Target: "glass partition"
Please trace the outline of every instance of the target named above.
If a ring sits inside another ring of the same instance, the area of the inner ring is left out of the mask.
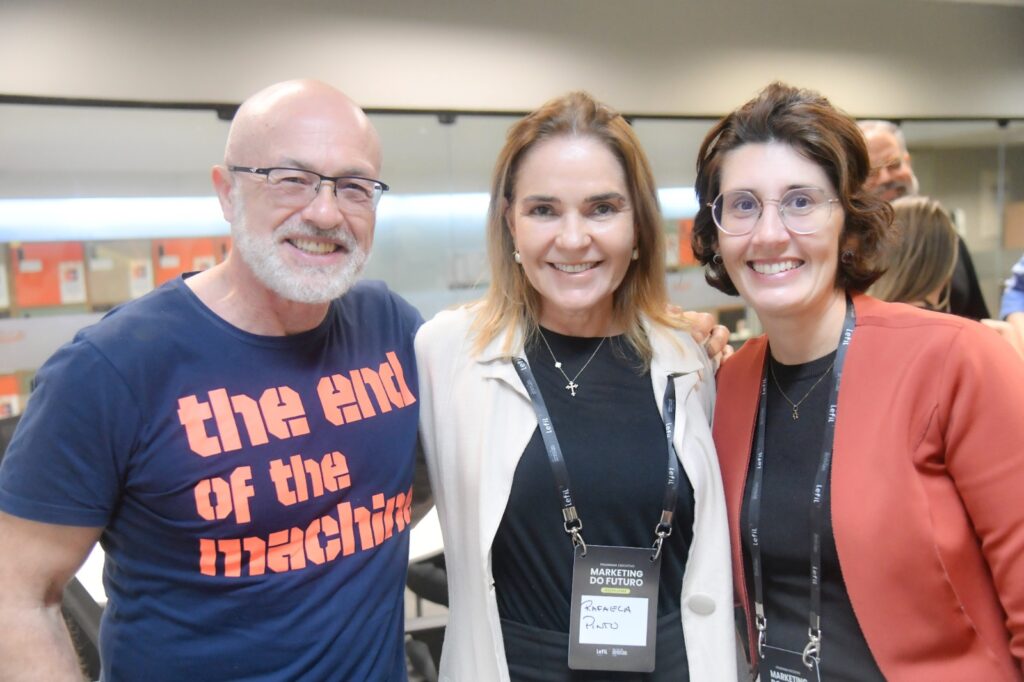
[[[228,229],[210,185],[209,167],[221,161],[228,125],[211,110],[169,110],[0,103],[0,317],[0,339],[5,339],[0,375],[17,375],[19,390],[27,392],[22,379],[75,329],[122,300],[136,297],[182,270],[201,269],[223,259],[230,247]],[[487,282],[484,241],[488,188],[495,159],[516,116],[420,113],[376,113],[371,116],[381,135],[385,161],[381,177],[394,188],[381,200],[373,253],[366,276],[385,280],[429,317],[444,307],[480,296]],[[907,122],[903,126],[923,192],[937,198],[951,210],[972,252],[990,310],[997,313],[1002,282],[1024,249],[1024,121],[1001,125],[994,121]],[[718,311],[733,324],[752,325],[738,298],[723,295],[704,284],[702,271],[689,261],[687,228],[697,208],[692,189],[697,148],[713,120],[636,118],[632,122],[651,160],[659,186],[669,244],[669,287],[673,301],[683,307]]]

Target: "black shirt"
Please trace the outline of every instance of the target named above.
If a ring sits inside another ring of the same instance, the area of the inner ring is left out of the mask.
[[[539,339],[527,346],[526,355],[548,408],[570,477],[570,488],[583,526],[582,535],[588,544],[648,547],[652,545],[665,491],[668,453],[659,401],[653,396],[650,373],[620,336],[607,340],[575,382],[580,385],[574,398],[566,388],[567,380],[555,367],[550,353]],[[505,512],[492,546],[492,568],[500,617],[525,625],[567,633],[569,628],[573,551],[570,537],[564,532],[561,505],[552,470],[538,429],[518,462]],[[682,469],[672,534],[666,539],[662,562],[658,615],[679,612],[682,578],[692,536],[694,490]],[[574,377],[596,348],[600,339],[570,337],[542,330],[568,377]]]
[[[951,281],[950,306],[950,313],[964,317],[977,320],[991,317],[981,291],[971,257],[964,240],[958,234],[958,252],[957,261]]]
[[[771,359],[778,385],[768,370],[767,421],[761,511],[759,534],[762,558],[768,645],[801,653],[808,640],[810,597],[810,513],[815,474],[821,458],[826,417],[833,375],[829,369],[836,358],[834,353],[805,364],[786,366]],[[822,538],[821,674],[823,680],[884,680],[864,639],[843,580],[832,528],[829,487],[824,498],[826,517]],[[748,473],[741,518],[745,568],[751,601],[754,594],[750,556],[749,515],[750,493],[754,467],[751,463]],[[806,393],[806,399],[799,403],[799,419],[793,420],[792,407],[779,392],[779,385],[791,401],[799,402]],[[827,372],[825,379],[814,385]]]

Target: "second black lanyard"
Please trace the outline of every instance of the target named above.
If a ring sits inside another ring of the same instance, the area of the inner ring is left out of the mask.
[[[847,352],[855,327],[855,312],[852,302],[847,297],[845,318],[837,351],[820,458],[817,468],[812,493],[810,516],[811,526],[810,599],[808,641],[802,652],[803,662],[809,669],[820,661],[821,641],[821,582],[822,540],[826,517],[825,500],[830,478],[841,376]],[[759,654],[763,657],[766,638],[767,624],[764,605],[763,570],[759,529],[765,461],[765,439],[767,415],[767,374],[763,369],[761,384],[756,436],[754,468],[748,515],[748,527],[755,599],[755,623],[758,633]],[[770,350],[765,356],[765,369],[770,361]]]

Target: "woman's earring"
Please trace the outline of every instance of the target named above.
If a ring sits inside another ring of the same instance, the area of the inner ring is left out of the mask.
[[[855,253],[851,250],[844,250],[841,254],[840,261],[845,265],[852,265],[855,257]]]
[[[631,258],[634,262],[635,261],[639,259],[639,249],[635,247],[632,251]]]
[[[520,254],[517,249],[513,253],[513,259],[517,264],[521,264],[522,262]]]
[[[722,257],[719,253],[715,252],[711,260],[716,265],[722,265],[723,261]]]

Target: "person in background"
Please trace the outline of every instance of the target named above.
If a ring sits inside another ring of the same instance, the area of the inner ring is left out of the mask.
[[[870,294],[884,301],[907,303],[932,310],[949,312],[949,286],[957,257],[957,235],[949,216],[938,202],[926,197],[913,196],[898,199],[893,202],[894,216],[895,245],[888,253],[885,260],[885,271],[869,290]]]
[[[717,123],[704,140],[698,156],[696,188],[699,204],[691,242],[710,284],[729,294],[740,294],[761,320],[767,334],[747,342],[719,371],[714,433],[726,492],[738,596],[747,613],[750,649],[761,679],[886,680],[897,682],[1024,679],[1024,419],[1024,365],[997,335],[968,319],[881,301],[862,293],[881,275],[893,209],[865,189],[870,157],[855,122],[817,93],[775,83]]]
[[[911,160],[902,130],[892,122],[880,120],[864,120],[858,124],[866,140],[871,166],[866,183],[867,189],[883,200],[891,202],[901,197],[918,195],[919,183],[912,169]],[[988,318],[989,314],[966,243],[958,236],[958,256],[950,294],[950,313],[977,320]]]
[[[948,312],[950,283],[957,259],[957,234],[948,214],[938,202],[926,197],[914,196],[901,198],[894,201],[896,244],[887,256],[885,272],[868,292],[872,295],[884,301],[908,303],[933,310]],[[1008,321],[982,319],[982,323],[997,332],[1024,358],[1024,337],[1019,329]]]
[[[421,433],[445,541],[450,611],[440,669],[442,680],[735,680],[736,655],[725,507],[709,426],[714,398],[714,369],[707,355],[689,334],[687,321],[667,305],[663,227],[653,177],[638,139],[622,116],[582,92],[552,100],[511,127],[498,159],[491,192],[487,234],[491,281],[483,301],[436,315],[415,339],[421,387]],[[634,566],[657,591],[641,599],[634,583],[584,600],[573,579],[607,575],[614,581],[635,580],[616,558],[586,573],[583,564],[618,551],[640,560]],[[647,646],[579,645],[575,628],[603,643],[595,625],[626,628]],[[649,654],[653,673],[609,670]],[[650,614],[628,626],[619,620],[623,608]],[[581,667],[571,660],[583,648],[594,658]],[[638,597],[604,606],[611,594]]]
[[[225,262],[199,274],[187,275],[116,309],[58,351],[39,371],[33,394],[0,471],[0,680],[81,680],[60,611],[61,591],[98,539],[107,554],[103,578],[108,598],[100,633],[102,680],[405,680],[404,597],[418,413],[413,337],[422,320],[416,311],[381,283],[356,282],[372,246],[377,202],[384,190],[378,136],[364,113],[343,93],[318,81],[291,81],[269,87],[243,102],[230,128],[223,162],[211,176],[235,245]]]
[[[1012,324],[1021,331],[1022,336],[1024,336],[1024,256],[1013,266],[1010,277],[1006,281],[1001,302],[1000,318]]]

